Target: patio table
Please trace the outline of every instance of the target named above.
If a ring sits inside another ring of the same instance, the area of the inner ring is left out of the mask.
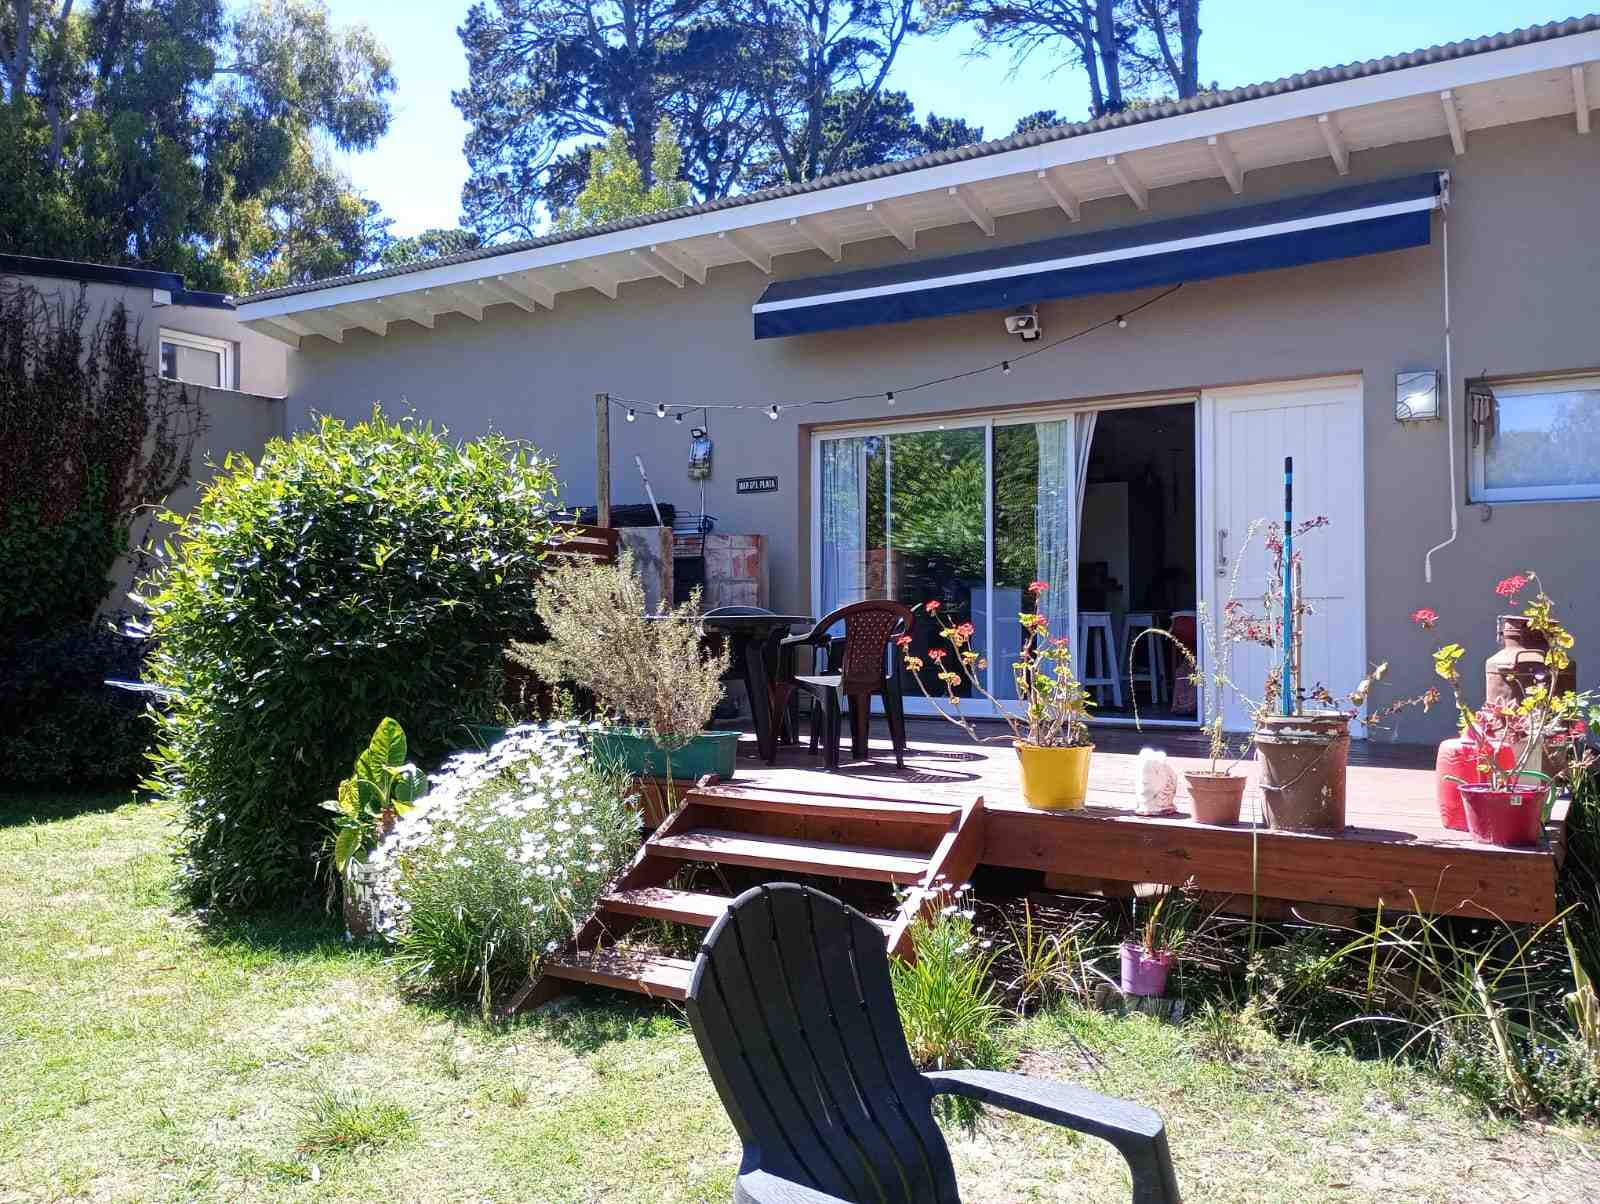
[[[787,701],[786,697],[780,698],[779,643],[796,626],[811,627],[815,622],[810,616],[770,614],[712,614],[700,617],[697,625],[703,637],[715,637],[725,642],[730,652],[731,666],[745,684],[755,726],[760,757],[770,765],[776,761],[781,717]]]

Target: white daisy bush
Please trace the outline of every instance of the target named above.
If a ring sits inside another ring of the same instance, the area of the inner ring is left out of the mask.
[[[375,929],[395,945],[403,976],[419,986],[477,993],[486,1004],[494,989],[516,985],[538,959],[562,947],[590,914],[600,893],[637,851],[641,834],[628,777],[595,761],[586,748],[590,724],[560,722],[516,727],[486,751],[459,753],[445,762],[414,809],[399,819],[367,860],[372,877]]]

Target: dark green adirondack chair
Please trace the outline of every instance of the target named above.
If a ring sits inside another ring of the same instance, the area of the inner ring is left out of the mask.
[[[741,895],[711,929],[697,961],[688,995],[688,1014],[707,1067],[744,1146],[734,1197],[736,1204],[959,1204],[960,1196],[946,1143],[932,1117],[931,1100],[940,1093],[959,1095],[1105,1139],[1118,1149],[1132,1170],[1134,1204],[1178,1204],[1180,1198],[1160,1117],[1147,1108],[1055,1082],[989,1071],[918,1072],[911,1060],[894,1001],[883,934],[866,916],[825,894],[793,883],[756,887]]]

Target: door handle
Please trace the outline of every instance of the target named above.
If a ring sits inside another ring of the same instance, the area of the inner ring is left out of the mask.
[[[1220,578],[1228,577],[1228,561],[1226,551],[1226,543],[1229,532],[1225,529],[1218,529],[1216,536],[1216,575]]]

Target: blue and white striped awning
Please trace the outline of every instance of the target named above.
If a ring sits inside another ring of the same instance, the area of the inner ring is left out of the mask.
[[[1426,245],[1430,239],[1430,211],[1441,205],[1442,173],[1431,172],[1403,178],[1353,186],[1320,194],[1177,219],[901,265],[771,283],[753,308],[755,337],[759,339],[899,322],[1261,271]]]

